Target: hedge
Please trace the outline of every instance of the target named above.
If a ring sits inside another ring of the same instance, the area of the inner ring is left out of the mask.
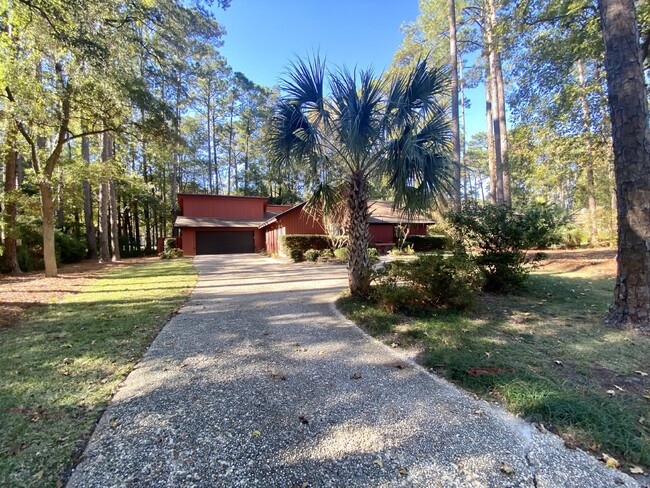
[[[330,249],[330,243],[326,235],[307,235],[293,234],[291,235],[285,235],[280,237],[280,246],[284,248],[287,254],[291,256],[291,251],[298,250],[304,253],[305,252],[311,249],[319,250]]]
[[[411,245],[416,252],[426,252],[449,249],[450,244],[450,238],[444,235],[409,235],[406,239],[406,243]]]

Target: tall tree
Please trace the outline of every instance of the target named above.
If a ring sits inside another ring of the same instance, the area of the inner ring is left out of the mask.
[[[618,207],[618,233],[617,276],[614,303],[606,320],[611,324],[637,327],[650,331],[650,236],[650,141],[648,135],[648,106],[643,67],[643,58],[634,0],[599,0],[599,8],[602,21],[610,113],[612,124]]]
[[[18,152],[16,148],[17,138],[17,130],[12,124],[6,129],[5,152],[4,179],[4,244],[4,252],[3,256],[4,264],[11,274],[18,274],[21,272],[18,261],[17,250],[16,230],[17,216],[17,172]]]
[[[453,198],[454,211],[460,211],[461,203],[461,139],[459,113],[459,104],[458,59],[457,36],[456,9],[455,0],[448,0],[449,16],[449,36],[450,58],[451,98],[451,125],[454,163],[453,178],[454,191]]]
[[[370,280],[368,250],[370,242],[368,197],[372,182],[386,181],[395,196],[395,206],[407,212],[427,208],[435,197],[448,194],[450,170],[450,133],[447,118],[439,99],[448,90],[448,83],[438,70],[432,69],[423,60],[404,73],[399,73],[387,81],[377,80],[370,71],[362,71],[357,75],[344,70],[331,74],[329,80],[330,97],[326,95],[324,63],[317,59],[309,62],[298,60],[283,83],[284,94],[276,107],[269,140],[270,153],[273,160],[282,166],[297,160],[309,166],[314,174],[324,173],[342,176],[338,181],[321,181],[320,189],[314,193],[314,200],[324,199],[327,210],[334,195],[343,199],[347,212],[348,246],[350,253],[348,268],[349,290],[354,295],[366,295],[369,291]]]

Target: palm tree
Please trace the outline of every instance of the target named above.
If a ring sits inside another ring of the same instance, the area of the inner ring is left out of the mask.
[[[343,201],[347,211],[349,262],[348,266],[349,288],[352,295],[363,296],[369,293],[370,279],[368,249],[370,243],[368,195],[371,183],[384,182],[395,196],[394,205],[408,214],[429,208],[434,201],[449,194],[451,134],[445,109],[438,99],[448,91],[447,77],[439,70],[428,67],[426,61],[420,61],[408,72],[390,78],[374,77],[371,71],[351,72],[346,69],[327,72],[319,57],[305,61],[297,59],[282,82],[283,95],[276,105],[267,143],[272,162],[279,165],[298,163],[307,168],[318,184],[311,201],[320,200],[326,209],[336,197]]]

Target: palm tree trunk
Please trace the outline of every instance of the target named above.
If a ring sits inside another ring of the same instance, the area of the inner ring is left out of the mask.
[[[618,209],[618,245],[617,262],[618,266],[614,300],[606,322],[618,326],[629,326],[650,330],[650,241],[650,141],[647,134],[648,114],[647,95],[642,64],[635,4],[633,0],[599,0],[598,4],[603,27],[603,36],[605,44],[605,62],[613,139]]]
[[[367,181],[364,174],[360,172],[352,173],[350,183],[349,194],[347,199],[348,217],[348,246],[349,256],[348,271],[349,287],[351,295],[364,297],[368,296],[370,289],[370,271],[368,249],[370,243],[368,197]]]

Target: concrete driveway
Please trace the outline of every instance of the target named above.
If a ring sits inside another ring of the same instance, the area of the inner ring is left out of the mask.
[[[526,423],[448,384],[366,335],[337,313],[331,303],[346,285],[346,270],[340,266],[282,263],[255,255],[199,256],[194,259],[201,277],[186,306],[166,325],[137,369],[126,379],[99,424],[80,463],[68,483],[72,487],[140,486],[173,487],[258,486],[262,487],[381,486],[464,487],[575,487],[638,486],[633,480],[580,451],[566,449],[559,437],[541,433]]]

